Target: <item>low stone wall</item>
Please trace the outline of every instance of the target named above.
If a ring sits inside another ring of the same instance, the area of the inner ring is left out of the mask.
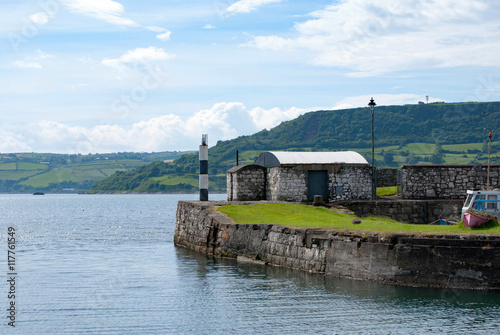
[[[487,166],[475,165],[402,165],[402,198],[407,199],[465,199],[467,191],[475,188],[486,189],[488,172]],[[500,165],[491,165],[490,174],[490,188],[492,189],[500,187]]]
[[[362,217],[369,216],[387,216],[398,221],[413,224],[429,224],[439,220],[440,216],[447,218],[460,218],[463,204],[463,200],[397,200],[381,200],[373,201],[369,200],[361,201],[343,201],[337,202],[334,204],[343,206],[354,212],[358,216]]]
[[[269,264],[333,276],[408,286],[478,289],[500,289],[500,240],[500,236],[472,235],[467,236],[445,235],[420,235],[338,231],[334,230],[294,228],[275,225],[247,225],[231,223],[226,217],[212,209],[211,206],[227,204],[227,202],[189,202],[183,201],[178,204],[174,241],[177,245],[210,255],[221,257],[243,257]]]
[[[397,184],[397,177],[398,169],[392,168],[388,168],[384,169],[376,169],[376,181],[377,187],[381,187],[396,186]]]

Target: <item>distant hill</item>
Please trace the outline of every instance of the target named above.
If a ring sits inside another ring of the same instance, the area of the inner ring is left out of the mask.
[[[110,176],[119,171],[127,171],[158,160],[173,161],[187,152],[136,153],[131,152],[96,154],[83,155],[77,154],[72,155],[43,153],[22,153],[0,154],[0,193],[63,192],[80,192],[89,190],[94,183]]]
[[[496,140],[500,132],[500,102],[472,103],[438,103],[396,106],[380,106],[375,108],[375,158],[377,167],[397,167],[404,163],[417,164],[433,164],[446,163],[450,164],[487,163],[487,136],[492,129]],[[252,163],[261,152],[273,150],[320,151],[354,150],[362,154],[370,163],[371,159],[371,114],[369,108],[355,108],[342,110],[309,112],[293,120],[285,122],[270,130],[263,130],[253,135],[240,137],[227,141],[220,141],[209,149],[209,189],[213,192],[223,192],[225,188],[225,171],[235,165],[235,152],[239,150],[240,164]],[[179,158],[170,164],[152,165],[159,169],[159,175],[147,176],[148,167],[137,169],[128,174],[118,173],[92,186],[92,192],[134,191],[167,192],[197,191],[198,179],[198,154],[188,154]],[[498,156],[498,149],[500,142],[495,140],[492,152],[492,163],[500,163]]]

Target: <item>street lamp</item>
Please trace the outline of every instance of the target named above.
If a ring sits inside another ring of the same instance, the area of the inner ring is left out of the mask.
[[[374,151],[374,106],[375,108],[376,104],[374,101],[373,96],[368,104],[371,110],[372,126],[372,199],[376,201],[376,172],[375,168]]]

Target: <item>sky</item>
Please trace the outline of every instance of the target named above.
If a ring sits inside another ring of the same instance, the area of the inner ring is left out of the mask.
[[[341,1],[267,0],[2,0],[0,9],[0,153],[27,152],[75,153],[150,152],[198,149],[202,134],[208,134],[208,145],[277,126],[281,122],[311,111],[366,106],[372,96],[378,106],[412,104],[427,100],[453,102],[500,100],[500,3],[496,0],[346,0]]]

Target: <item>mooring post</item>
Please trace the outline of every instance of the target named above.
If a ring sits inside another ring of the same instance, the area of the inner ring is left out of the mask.
[[[202,134],[202,142],[199,148],[199,158],[200,168],[199,183],[200,197],[200,201],[208,201],[208,134]]]

